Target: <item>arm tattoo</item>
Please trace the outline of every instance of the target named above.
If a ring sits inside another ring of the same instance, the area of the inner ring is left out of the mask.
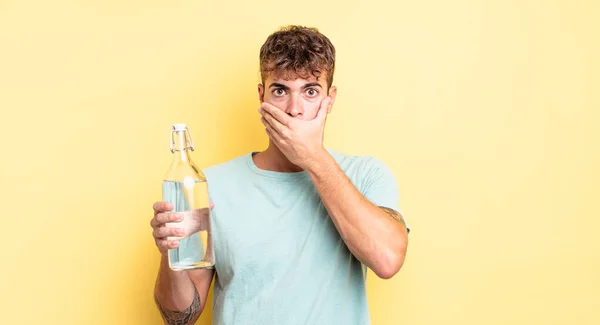
[[[191,304],[188,308],[182,311],[177,311],[169,310],[163,307],[155,297],[156,304],[157,304],[161,313],[166,320],[169,325],[188,325],[188,323],[200,314],[200,298],[198,292],[196,288],[194,288],[195,295]]]
[[[398,212],[392,209],[385,207],[379,206],[380,210],[381,209],[394,219],[401,223],[406,227],[406,224],[401,214]]]

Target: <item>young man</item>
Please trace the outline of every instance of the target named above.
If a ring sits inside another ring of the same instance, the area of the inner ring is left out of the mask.
[[[176,228],[164,228],[165,222],[177,221],[176,216],[168,213],[173,206],[164,202],[154,203],[155,214],[151,223],[157,245],[163,255],[155,291],[156,301],[166,324],[194,324],[204,308],[212,278],[216,274],[213,304],[213,325],[263,324],[309,324],[370,324],[365,287],[366,267],[382,278],[390,278],[400,270],[406,253],[408,229],[399,211],[397,185],[391,172],[382,162],[370,157],[348,156],[323,147],[323,132],[327,115],[332,109],[336,96],[336,87],[332,85],[335,63],[335,50],[329,39],[314,29],[297,26],[289,26],[270,35],[260,50],[260,64],[262,83],[258,85],[261,120],[269,137],[269,147],[264,151],[251,153],[205,170],[214,207],[212,211],[213,238],[215,250],[215,269],[173,272],[168,268],[167,251],[179,243],[165,238],[179,235]]]

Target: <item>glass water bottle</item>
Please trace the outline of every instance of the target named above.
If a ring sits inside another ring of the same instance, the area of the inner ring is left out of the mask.
[[[206,178],[202,171],[195,165],[191,158],[191,152],[195,149],[190,133],[185,124],[174,124],[171,131],[170,146],[173,157],[173,161],[162,185],[163,201],[172,203],[174,207],[173,212],[183,212],[185,220],[180,223],[167,223],[166,227],[184,227],[191,224],[199,231],[179,240],[179,247],[168,250],[168,259],[170,268],[175,271],[203,268],[209,268],[214,266],[214,260],[209,203],[208,186]]]

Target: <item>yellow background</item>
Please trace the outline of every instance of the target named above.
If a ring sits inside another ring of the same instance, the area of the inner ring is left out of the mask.
[[[1,324],[160,324],[151,296],[159,258],[150,233],[151,204],[160,198],[161,179],[169,166],[168,136],[171,123],[188,123],[196,144],[195,160],[201,169],[267,145],[257,111],[258,49],[269,33],[284,24],[303,24],[320,28],[336,44],[338,100],[328,121],[325,145],[343,152],[378,156],[390,165],[399,182],[402,209],[413,230],[404,269],[392,280],[384,281],[369,273],[368,294],[373,324],[600,324],[600,226],[599,185],[600,59],[598,5],[593,1],[269,1],[68,1],[0,1],[0,92],[2,157],[0,161],[2,220],[2,265],[0,269]],[[198,324],[209,324],[209,310]]]

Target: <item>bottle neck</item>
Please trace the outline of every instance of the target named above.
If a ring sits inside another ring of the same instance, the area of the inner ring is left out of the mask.
[[[189,153],[190,149],[185,149],[183,150],[175,150],[173,153],[173,161],[176,162],[186,162],[191,163],[190,153],[189,155]]]
[[[175,161],[191,162],[190,151],[194,150],[192,140],[188,136],[188,131],[172,131],[172,137],[171,150],[173,153],[174,162]]]

